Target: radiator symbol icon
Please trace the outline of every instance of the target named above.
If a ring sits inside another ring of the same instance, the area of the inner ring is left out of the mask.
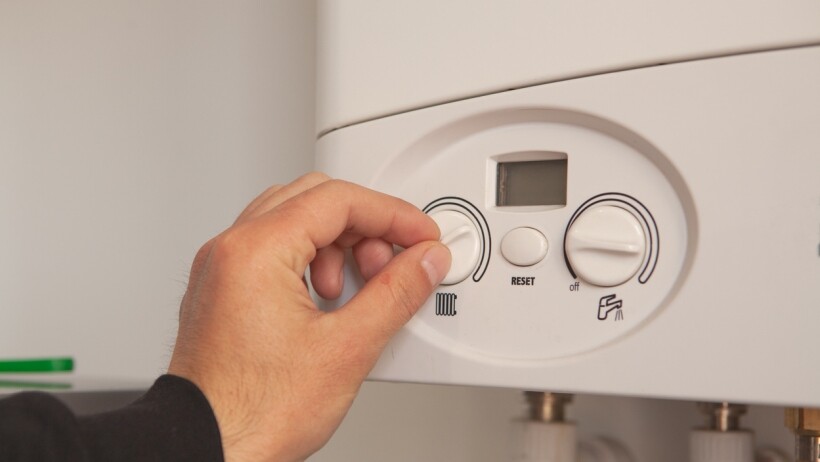
[[[453,293],[436,293],[436,316],[454,316],[457,314],[456,307],[456,303],[457,295]]]

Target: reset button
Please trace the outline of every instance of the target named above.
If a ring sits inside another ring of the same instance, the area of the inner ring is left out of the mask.
[[[548,242],[546,238],[542,233],[535,229],[527,227],[520,227],[512,230],[507,233],[502,240],[501,245],[501,252],[504,258],[509,262],[518,266],[531,266],[537,264],[546,256],[548,248]]]

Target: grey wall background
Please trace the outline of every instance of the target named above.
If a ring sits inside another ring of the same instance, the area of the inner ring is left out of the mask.
[[[313,152],[315,13],[314,1],[186,0],[0,0],[0,358],[71,355],[77,359],[77,373],[69,379],[80,391],[145,387],[166,368],[175,335],[177,311],[193,255],[202,243],[229,225],[244,205],[269,184],[285,182],[311,169]],[[421,385],[367,383],[344,425],[314,461],[506,461],[509,420],[523,411],[519,391]],[[571,411],[586,435],[602,434],[624,438],[640,461],[686,461],[687,430],[700,421],[691,403],[580,396]],[[781,428],[779,408],[754,408],[750,421],[765,442],[788,446],[788,433]],[[88,412],[126,403],[134,393],[72,393],[65,398],[81,411]]]
[[[229,225],[245,204],[270,184],[286,182],[311,168],[313,143],[315,4],[309,1],[123,0],[32,1],[2,0],[0,4],[0,317],[0,357],[71,354],[76,358],[78,376],[126,378],[144,382],[165,370],[175,335],[177,312],[191,260],[200,245]]]

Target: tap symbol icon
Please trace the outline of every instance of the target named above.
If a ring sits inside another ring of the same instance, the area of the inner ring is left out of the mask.
[[[624,319],[621,310],[624,301],[616,298],[617,294],[609,294],[611,295],[606,295],[600,298],[599,302],[597,319],[602,321],[606,319],[613,310],[617,310],[615,317],[616,321]]]

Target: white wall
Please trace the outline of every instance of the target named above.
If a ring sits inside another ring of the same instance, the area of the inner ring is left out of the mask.
[[[5,0],[0,3],[0,320],[0,358],[40,355],[74,355],[78,376],[130,378],[147,383],[166,368],[175,334],[177,310],[186,283],[189,264],[199,246],[228,225],[245,204],[268,185],[287,181],[312,167],[313,146],[315,5],[312,1],[127,0]]]

